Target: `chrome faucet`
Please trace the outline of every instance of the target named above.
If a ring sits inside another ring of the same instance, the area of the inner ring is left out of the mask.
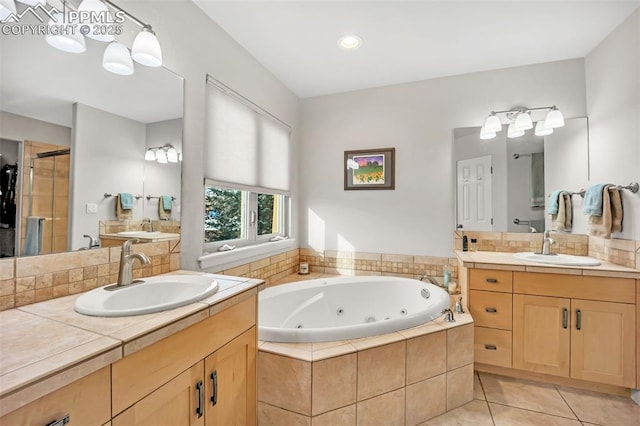
[[[132,272],[133,266],[133,262],[136,258],[144,265],[148,265],[152,263],[149,257],[143,253],[136,253],[132,252],[132,244],[139,240],[128,240],[123,243],[121,252],[119,270],[118,278],[116,287],[126,286],[132,284],[133,280]]]
[[[148,232],[153,232],[153,225],[150,218],[143,218],[141,228],[143,232],[145,229],[145,225],[148,225]]]
[[[550,246],[554,244],[556,242],[551,238],[550,237],[550,230],[545,230],[543,240],[543,242],[541,254],[544,255],[549,255],[553,254],[550,251]]]
[[[419,278],[419,281],[426,281],[437,286],[440,286],[440,284],[432,277],[426,274],[422,274]]]
[[[82,247],[78,250],[87,250],[101,247],[100,239],[87,234],[86,234],[82,236],[89,239],[89,245],[86,247]]]
[[[444,322],[455,322],[455,320],[453,312],[451,309],[445,309],[441,312],[444,314],[445,314]]]

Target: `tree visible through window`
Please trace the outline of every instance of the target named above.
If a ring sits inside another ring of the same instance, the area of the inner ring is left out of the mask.
[[[242,192],[238,190],[232,190],[209,187],[206,187],[205,198],[205,242],[212,242],[237,239],[242,237]]]

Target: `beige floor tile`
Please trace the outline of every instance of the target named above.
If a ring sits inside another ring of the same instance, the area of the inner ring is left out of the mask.
[[[486,401],[474,400],[460,407],[432,419],[424,423],[420,424],[420,426],[466,426],[470,425],[477,426],[493,426],[491,415]]]
[[[489,403],[491,413],[495,426],[538,426],[542,425],[547,426],[582,426],[578,420],[573,420],[566,418],[518,408],[506,406],[498,404]]]
[[[636,405],[631,399],[570,388],[558,387],[560,393],[581,421],[603,425],[630,426],[636,426],[640,424],[640,406]]]
[[[357,403],[357,426],[404,426],[405,422],[404,409],[405,411],[405,389],[404,388],[363,401]]]
[[[482,400],[486,400],[482,386],[480,382],[479,377],[477,372],[474,372],[474,391],[473,398],[475,399]]]
[[[576,418],[574,414],[553,385],[511,378],[484,373],[479,373],[480,379],[487,401],[510,406],[549,414],[574,419]]]
[[[261,426],[311,426],[311,418],[276,407],[259,402],[258,405],[258,424]]]

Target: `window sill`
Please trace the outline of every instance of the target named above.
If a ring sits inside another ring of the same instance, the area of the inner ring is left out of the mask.
[[[232,268],[268,257],[292,250],[297,248],[297,243],[295,239],[289,239],[281,241],[264,243],[255,245],[237,248],[231,251],[211,253],[198,257],[201,270],[208,272],[217,272]]]

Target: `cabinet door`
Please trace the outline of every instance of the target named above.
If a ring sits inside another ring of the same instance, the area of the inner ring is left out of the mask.
[[[560,376],[569,377],[570,345],[570,329],[571,323],[570,314],[570,299],[549,297],[514,294],[513,305],[513,368]]]
[[[627,387],[635,387],[635,306],[629,304],[571,299],[571,305],[574,322],[571,333],[571,377],[579,379]]]
[[[256,425],[257,396],[256,381],[256,329],[253,327],[236,338],[205,359],[205,369],[207,382],[206,421],[206,426],[241,426]]]
[[[123,412],[112,420],[112,426],[156,426],[160,425],[183,426],[204,425],[204,405],[203,362],[201,361],[165,384]]]

